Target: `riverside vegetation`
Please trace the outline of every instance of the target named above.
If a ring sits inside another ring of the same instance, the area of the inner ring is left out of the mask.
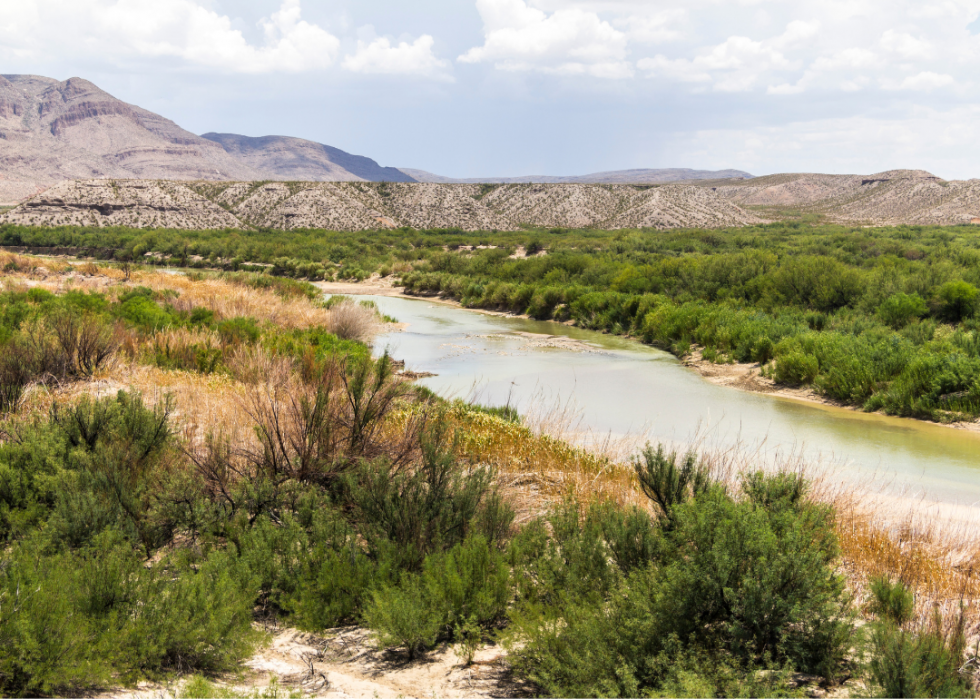
[[[925,530],[888,529],[794,471],[727,470],[707,457],[674,454],[652,445],[623,464],[533,432],[512,411],[446,402],[395,377],[390,358],[372,359],[366,343],[378,319],[373,309],[341,299],[329,307],[303,282],[245,273],[170,275],[130,267],[59,263],[4,254],[0,325],[3,436],[0,453],[0,692],[6,695],[64,694],[170,676],[233,673],[266,639],[257,621],[271,616],[313,633],[358,622],[409,662],[441,644],[503,643],[513,672],[530,692],[558,696],[790,696],[853,679],[847,691],[888,696],[962,696],[973,693],[975,657],[967,649],[977,619],[968,602],[980,595],[976,580]]]
[[[980,318],[980,236],[975,226],[943,227],[848,228],[799,221],[728,230],[628,231],[559,230],[518,232],[386,231],[358,235],[311,231],[157,232],[128,229],[0,227],[0,244],[85,248],[118,259],[153,259],[160,263],[264,269],[275,275],[312,279],[363,279],[372,273],[399,275],[408,293],[442,293],[468,306],[524,313],[538,319],[570,320],[586,328],[631,335],[682,356],[701,346],[703,359],[719,362],[757,362],[776,383],[810,387],[830,399],[867,410],[947,422],[980,417]],[[515,259],[518,248],[527,254]]]

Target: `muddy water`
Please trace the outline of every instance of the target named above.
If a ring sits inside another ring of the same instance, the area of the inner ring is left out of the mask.
[[[909,420],[874,415],[714,386],[666,353],[632,341],[553,323],[482,314],[424,300],[387,297],[371,297],[383,312],[408,325],[405,330],[383,334],[376,342],[377,351],[388,350],[412,370],[437,374],[419,381],[441,395],[461,397],[495,405],[509,402],[523,412],[542,405],[571,404],[579,411],[582,426],[597,433],[641,435],[648,440],[687,444],[699,434],[715,449],[741,443],[743,450],[759,449],[763,455],[802,454],[809,463],[831,464],[840,477],[889,485],[892,491],[965,506],[980,505],[980,434]],[[559,336],[561,341],[542,341],[542,335]]]

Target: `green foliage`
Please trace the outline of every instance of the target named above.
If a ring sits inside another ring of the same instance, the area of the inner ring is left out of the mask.
[[[433,554],[426,559],[422,576],[431,604],[443,613],[443,623],[447,634],[452,635],[454,629],[470,624],[487,625],[495,622],[501,618],[511,597],[509,580],[510,574],[502,554],[490,545],[482,535],[476,533],[448,551]]]
[[[962,613],[955,628],[946,632],[938,613],[930,626],[917,633],[903,628],[888,620],[875,624],[872,630],[872,657],[869,664],[869,677],[879,688],[881,697],[975,697],[971,681],[960,672],[966,647]]]
[[[914,594],[900,581],[891,582],[887,577],[878,576],[871,579],[870,583],[871,601],[870,611],[881,619],[898,626],[906,625],[914,616]]]
[[[514,544],[523,552],[514,559],[521,597],[512,617],[511,651],[515,666],[554,696],[669,695],[686,687],[702,696],[751,694],[762,689],[753,682],[775,681],[765,693],[780,693],[779,672],[757,680],[757,671],[790,667],[832,678],[840,671],[852,635],[842,579],[833,570],[837,552],[830,511],[804,501],[805,488],[792,477],[770,477],[759,474],[745,480],[746,498],[735,500],[714,484],[672,507],[674,526],[646,539],[644,563],[624,571],[607,552],[614,550],[615,528],[595,526],[604,519],[597,510],[584,518],[565,515],[553,524],[556,543],[533,546],[517,537]],[[560,556],[566,559],[563,567],[553,565]]]
[[[710,483],[707,467],[699,462],[697,455],[693,452],[684,456],[680,465],[676,464],[679,456],[675,453],[667,453],[663,445],[658,445],[656,451],[649,444],[643,451],[640,459],[634,460],[634,467],[643,492],[658,508],[664,520],[665,526],[669,528],[675,523],[674,508],[706,491]]]
[[[817,376],[819,371],[819,362],[814,356],[798,351],[777,358],[774,373],[774,377],[777,382],[792,385],[802,385],[811,384]]]
[[[940,311],[941,317],[952,322],[959,322],[975,314],[977,299],[980,292],[974,285],[962,280],[946,282],[936,290],[936,296],[940,304]]]
[[[0,675],[0,691],[7,695],[30,695],[73,692],[106,681],[116,668],[125,668],[125,680],[173,669],[195,668],[207,671],[231,669],[253,649],[257,637],[251,629],[251,602],[256,591],[235,581],[228,562],[219,555],[201,562],[195,569],[176,560],[170,571],[163,567],[147,569],[119,535],[108,531],[83,550],[52,555],[44,553],[38,542],[31,539],[15,546],[0,569]]]
[[[882,321],[894,329],[899,330],[913,321],[926,315],[928,309],[924,300],[916,293],[910,294],[898,293],[889,297],[878,307],[877,314]]]
[[[217,324],[217,330],[223,341],[227,344],[242,344],[244,343],[253,344],[258,341],[261,333],[257,323],[254,319],[245,317],[235,317],[221,322]]]
[[[422,579],[418,574],[405,574],[399,586],[387,587],[373,593],[371,601],[364,610],[365,623],[375,632],[379,644],[384,647],[403,647],[407,650],[409,658],[415,658],[419,652],[433,645],[443,624],[443,617],[441,611],[430,606]]]
[[[459,468],[451,446],[442,443],[443,437],[437,428],[436,433],[423,443],[422,464],[410,474],[383,461],[366,465],[349,480],[351,497],[370,545],[377,555],[387,555],[399,561],[399,567],[420,571],[425,556],[452,547],[466,539],[470,531],[482,533],[491,543],[497,543],[509,528],[514,515],[493,492],[493,472],[480,467],[464,472]]]

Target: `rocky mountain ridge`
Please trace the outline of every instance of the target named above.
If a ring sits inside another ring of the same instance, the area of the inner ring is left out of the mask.
[[[703,180],[730,179],[737,180],[753,178],[751,174],[738,170],[727,170],[711,171],[682,168],[654,169],[635,169],[601,172],[578,176],[542,176],[466,178],[462,179],[445,177],[422,170],[403,168],[399,170],[419,182],[429,183],[488,184],[508,184],[527,183],[550,184],[654,184]]]

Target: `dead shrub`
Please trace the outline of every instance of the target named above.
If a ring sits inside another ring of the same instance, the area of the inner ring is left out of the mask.
[[[111,327],[94,318],[66,313],[53,320],[53,331],[60,357],[61,369],[64,376],[75,378],[92,376],[99,369],[107,365],[118,349],[119,340]]]
[[[333,306],[330,310],[327,326],[328,331],[342,339],[369,342],[380,329],[380,324],[375,310],[348,300]]]
[[[291,480],[329,486],[359,462],[383,459],[396,471],[406,467],[418,459],[426,415],[418,414],[413,419],[400,421],[393,431],[390,418],[398,409],[407,391],[406,385],[394,377],[390,359],[386,356],[377,361],[344,359],[328,362],[313,383],[303,383],[280,361],[243,353],[238,360],[239,370],[249,374],[262,362],[268,362],[274,372],[251,386],[242,401],[242,408],[255,429],[258,444],[232,447],[230,440],[219,437],[208,437],[189,454],[207,486],[218,494],[230,492],[229,481],[243,478],[263,483],[275,490]]]

